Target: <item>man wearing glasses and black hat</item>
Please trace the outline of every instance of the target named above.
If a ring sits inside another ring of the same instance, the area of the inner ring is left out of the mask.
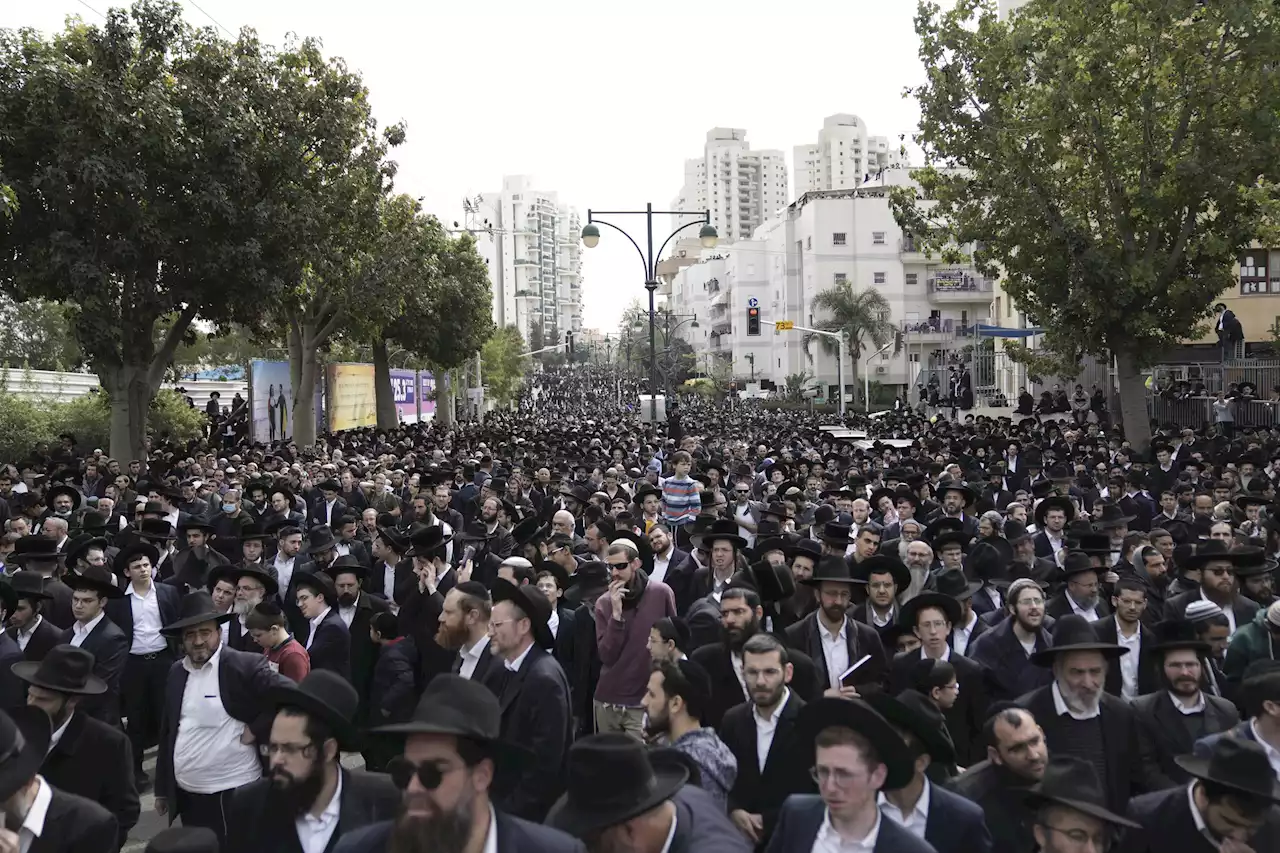
[[[511,816],[493,806],[490,790],[498,776],[518,771],[529,758],[527,751],[502,739],[500,702],[485,686],[452,674],[439,675],[428,684],[410,721],[371,730],[370,736],[403,737],[403,754],[392,760],[387,769],[391,779],[403,793],[397,816],[343,836],[332,853],[387,853],[391,851],[494,851],[498,853],[581,853],[582,845],[560,831]]]
[[[1120,830],[1137,828],[1137,824],[1109,810],[1105,797],[1101,792],[1097,774],[1088,762],[1074,756],[1055,756],[1050,759],[1040,781],[1026,792],[1027,804],[1035,810],[1032,826],[1035,841],[1041,853],[1073,853],[1091,848],[1096,853],[1106,853],[1112,846]],[[1177,850],[1182,848],[1172,847],[1165,850]]]

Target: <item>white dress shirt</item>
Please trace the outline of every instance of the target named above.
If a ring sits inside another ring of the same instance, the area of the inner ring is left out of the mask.
[[[331,607],[326,607],[321,613],[309,621],[310,628],[309,633],[305,647],[309,652],[319,624],[325,619],[332,609]]]
[[[552,608],[549,618],[548,626],[554,640],[558,636],[559,618],[557,609]]]
[[[822,620],[818,618],[818,627],[823,649],[824,660],[827,668],[829,687],[838,689],[841,685],[840,678],[850,666],[847,638],[847,620],[842,622],[838,634],[832,634]]]
[[[1204,712],[1207,703],[1203,691],[1197,691],[1195,703],[1189,706],[1184,704],[1182,700],[1169,690],[1169,696],[1175,709],[1185,716],[1189,716]]]
[[[535,644],[531,643],[516,659],[509,661],[504,661],[504,665],[509,672],[518,672]]]
[[[490,818],[484,847],[482,853],[498,853],[496,813],[490,804]]]
[[[1100,618],[1096,610],[1097,605],[1086,610],[1080,607],[1071,596],[1068,592],[1066,597],[1071,608],[1074,613],[1081,616],[1090,622],[1095,622]]]
[[[158,593],[153,582],[149,582],[147,590],[140,594],[132,583],[126,588],[126,594],[129,598],[133,622],[133,634],[130,655],[145,655],[163,651],[167,646],[167,642],[161,634],[162,622],[158,604]]]
[[[1193,780],[1187,787],[1187,793],[1190,810],[1196,830],[1207,840],[1214,849],[1219,849],[1221,842],[1209,829],[1195,802],[1194,791],[1196,780]]]
[[[16,639],[21,650],[25,650],[34,632],[39,626],[43,620],[42,615],[36,614],[35,618],[27,631],[18,630]]]
[[[332,526],[333,519],[332,517],[333,509],[336,504],[336,499],[325,503],[325,524]]]
[[[390,603],[394,602],[395,580],[395,574],[396,568],[394,564],[388,564],[384,562],[383,583],[383,587],[386,594],[387,600]]]
[[[829,810],[825,813],[823,822],[816,836],[810,853],[874,853],[882,820],[882,813],[877,808],[875,823],[869,833],[859,841],[846,841],[837,832],[831,822]]]
[[[789,701],[790,693],[789,688],[784,687],[783,698],[767,719],[760,716],[758,708],[753,705],[752,713],[756,728],[757,752],[759,771],[763,773],[780,716]]]
[[[904,815],[898,807],[887,799],[883,792],[879,792],[877,801],[880,811],[917,837],[924,839],[930,804],[930,781],[926,778],[920,795],[910,812]]]
[[[1269,762],[1278,779],[1280,779],[1280,749],[1278,749],[1262,738],[1257,728],[1256,721],[1251,721],[1250,725],[1253,736],[1263,748],[1267,756]]]
[[[343,780],[343,773],[339,771],[337,785],[329,802],[319,816],[314,816],[309,811],[294,819],[301,850],[305,853],[323,853],[336,829],[339,821]]]
[[[1229,637],[1233,636],[1237,629],[1236,618],[1232,606],[1229,605],[1221,608],[1229,623]],[[1201,592],[1201,600],[1208,601],[1210,600],[1205,594],[1202,587]]]
[[[283,561],[278,553],[274,562],[277,573],[277,578],[279,589],[279,595],[282,601],[287,592],[289,585],[295,566],[296,557],[285,559]]]
[[[52,751],[58,744],[65,733],[70,723],[74,716],[74,710],[72,713],[68,714],[67,718],[51,735],[46,754]]]
[[[677,830],[678,820],[678,809],[673,809],[672,816],[671,825],[665,841],[660,853],[669,853]]]
[[[671,557],[674,552],[674,545],[667,552],[666,556],[655,555],[653,563],[653,567],[649,577],[650,581],[664,581],[669,565]]]
[[[35,796],[27,811],[18,833],[20,853],[28,853],[35,839],[42,836],[49,806],[51,802],[53,789],[41,776],[37,775],[36,779],[38,786]]]
[[[98,615],[87,623],[75,622],[72,627],[72,637],[70,641],[72,645],[80,647],[88,636],[105,617],[105,611],[100,611]]]
[[[1121,655],[1119,659],[1119,667],[1122,679],[1121,697],[1127,701],[1131,701],[1139,695],[1138,690],[1139,668],[1141,648],[1141,630],[1136,630],[1131,637],[1127,637],[1123,634],[1118,618],[1114,617],[1116,621],[1117,633],[1117,644],[1129,650],[1127,654]]]
[[[227,713],[222,702],[219,674],[222,646],[204,665],[195,670],[189,657],[183,657],[182,665],[188,674],[182,697],[173,760],[174,779],[179,788],[193,793],[212,794],[236,788],[261,778],[261,767],[258,751],[255,746],[242,744],[240,740],[247,726]]]
[[[953,627],[951,642],[951,646],[957,654],[965,655],[972,636],[973,631],[976,626],[978,619],[977,613],[971,609],[969,621],[967,625]]]
[[[350,628],[354,618],[359,601],[359,593],[357,593],[357,600],[349,607],[339,605],[339,615],[347,627]]]
[[[743,695],[748,699],[750,698],[750,692],[747,687],[745,679],[744,664],[742,656],[735,652],[731,652],[731,665],[735,675],[743,691]]]
[[[465,679],[471,679],[482,656],[488,652],[489,635],[484,635],[470,647],[464,645],[460,651],[461,666],[459,673]]]

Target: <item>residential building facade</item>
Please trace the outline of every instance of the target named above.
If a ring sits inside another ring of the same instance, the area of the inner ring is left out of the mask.
[[[713,128],[707,133],[702,156],[685,161],[682,187],[673,200],[671,210],[699,214],[708,210],[722,242],[750,239],[753,231],[785,206],[790,195],[785,155],[779,150],[752,150],[747,142],[745,129],[736,128]],[[672,216],[672,229],[689,222],[691,217]]]
[[[869,136],[865,123],[857,116],[850,114],[836,114],[825,118],[816,143],[794,146],[793,151],[793,168],[796,197],[815,191],[850,189],[875,178],[885,169],[905,166],[902,142],[898,139],[892,142],[885,136]]]

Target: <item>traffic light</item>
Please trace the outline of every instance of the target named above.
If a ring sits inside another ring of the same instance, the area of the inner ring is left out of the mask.
[[[747,335],[752,336],[757,336],[761,335],[759,309],[756,307],[750,307],[747,311]]]
[[[566,332],[565,338],[566,340],[566,350],[571,360],[574,354],[574,341],[572,332]]]

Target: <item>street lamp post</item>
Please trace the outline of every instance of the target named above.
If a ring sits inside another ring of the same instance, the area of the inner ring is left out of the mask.
[[[716,230],[711,224],[710,211],[705,209],[700,215],[682,211],[654,211],[650,202],[643,211],[594,211],[589,209],[587,224],[582,231],[582,242],[589,250],[598,245],[600,240],[599,224],[612,228],[628,239],[640,255],[645,271],[645,285],[648,295],[650,421],[657,421],[656,391],[657,387],[656,363],[655,293],[658,287],[656,268],[658,259],[668,243],[679,233],[689,227],[700,224],[699,237],[703,248],[714,248],[718,238]],[[655,213],[662,215],[699,215],[699,218],[677,228],[666,239],[655,254],[654,249],[653,217]],[[643,250],[627,232],[614,224],[596,217],[600,215],[612,216],[623,215],[644,215],[646,220],[647,252]]]

